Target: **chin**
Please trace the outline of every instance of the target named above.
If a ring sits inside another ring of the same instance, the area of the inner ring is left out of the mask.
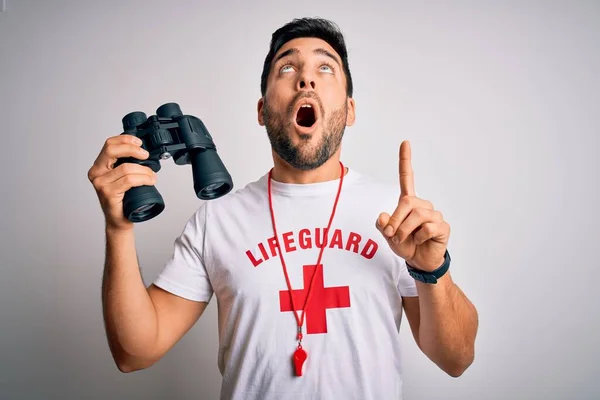
[[[291,153],[286,154],[286,161],[296,168],[305,171],[317,169],[327,162],[331,158],[331,154],[329,152],[329,148],[323,146],[317,142],[311,141],[295,146],[295,150]]]
[[[323,131],[321,128],[320,124],[316,123],[310,127],[304,127],[297,124],[294,124],[291,129],[291,133],[290,137],[294,142],[294,136],[300,139],[299,144],[321,140]]]

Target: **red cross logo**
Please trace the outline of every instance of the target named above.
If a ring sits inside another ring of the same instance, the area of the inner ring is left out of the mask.
[[[350,307],[349,286],[324,288],[323,270],[321,266],[316,276],[309,303],[305,313],[306,326],[308,334],[327,333],[327,328],[326,309]],[[316,265],[303,265],[303,273],[304,289],[293,290],[292,294],[296,311],[301,311],[304,306],[312,278]],[[280,302],[280,308],[281,312],[287,312],[292,311],[292,304],[289,290],[284,290],[279,292]]]

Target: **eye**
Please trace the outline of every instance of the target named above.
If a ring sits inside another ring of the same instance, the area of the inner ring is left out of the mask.
[[[321,71],[324,72],[333,74],[334,72],[334,67],[327,63],[324,63],[320,68]]]
[[[286,72],[287,69],[294,68],[290,65],[288,64],[283,66],[279,69],[280,73],[282,73]]]

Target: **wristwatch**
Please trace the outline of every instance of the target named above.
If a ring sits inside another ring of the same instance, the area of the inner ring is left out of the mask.
[[[424,271],[413,267],[406,263],[409,274],[416,280],[426,283],[432,284],[436,284],[439,278],[440,278],[448,271],[450,264],[451,258],[447,249],[444,256],[444,261],[442,265],[436,269],[432,271]]]

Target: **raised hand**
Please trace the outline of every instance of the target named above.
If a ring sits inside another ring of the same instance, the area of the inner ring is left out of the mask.
[[[381,213],[376,223],[378,230],[383,234],[394,253],[401,257],[411,266],[426,271],[432,271],[442,265],[450,233],[450,226],[443,218],[442,213],[434,209],[433,204],[429,201],[418,198],[415,193],[410,144],[407,140],[400,145],[399,158],[399,172],[400,196],[397,207],[391,216],[385,212]]]

